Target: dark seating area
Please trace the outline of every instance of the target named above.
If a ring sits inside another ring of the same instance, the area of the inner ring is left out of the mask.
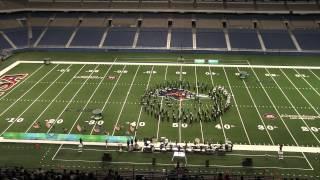
[[[296,49],[289,34],[287,30],[260,30],[260,32],[266,48],[269,49],[288,49],[292,50]]]
[[[18,47],[24,47],[28,45],[28,32],[27,28],[15,28],[13,29],[7,29],[3,31],[14,44]]]
[[[74,38],[71,43],[71,46],[88,46],[97,47],[99,44],[103,35],[103,34],[106,30],[106,28],[94,27],[81,27],[77,32]]]
[[[235,49],[261,49],[261,46],[259,41],[257,35],[256,31],[253,29],[229,29],[229,35],[231,47]]]
[[[12,48],[12,47],[2,35],[1,33],[0,35],[0,50],[4,49],[8,49]]]
[[[166,47],[167,43],[167,41],[168,29],[164,28],[143,28],[145,29],[141,29],[140,32],[139,38],[137,44],[138,47]]]
[[[178,48],[191,48],[193,47],[192,36],[192,30],[190,29],[176,28],[178,29],[172,29],[171,43],[171,47]]]
[[[320,29],[309,30],[297,29],[299,30],[294,30],[293,32],[300,46],[303,50],[320,50]]]
[[[132,47],[134,39],[135,34],[137,29],[136,28],[122,27],[114,27],[109,29],[107,36],[104,42],[104,46],[111,47],[117,46],[120,47]]]
[[[69,39],[71,35],[74,30],[74,28],[70,27],[50,27],[40,41],[39,45],[50,46],[65,46]],[[57,38],[58,37],[60,38]]]
[[[196,33],[197,43],[197,48],[227,48],[224,33],[222,29],[197,29],[197,35]]]

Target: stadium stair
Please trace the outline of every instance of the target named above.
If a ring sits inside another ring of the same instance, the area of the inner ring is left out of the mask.
[[[12,48],[17,49],[16,45],[12,42],[8,36],[3,32],[1,32],[1,33],[4,38],[12,47]]]
[[[106,38],[109,30],[109,26],[108,26],[102,36],[101,40],[99,44],[99,48],[102,48]]]
[[[140,33],[140,28],[138,25],[137,31],[136,31],[133,43],[132,48],[136,48]]]
[[[171,45],[171,40],[172,30],[170,26],[168,29],[167,42],[167,49],[170,49]]]
[[[43,37],[47,31],[50,25],[50,24],[54,19],[54,17],[51,18],[50,17],[46,25],[46,26],[36,41],[33,46],[36,47],[37,47]]]
[[[266,48],[262,37],[260,32],[258,28],[257,27],[256,31],[258,39],[260,43],[261,47],[263,51],[266,51]]]
[[[223,30],[225,37],[227,48],[228,51],[231,51],[231,45],[229,36],[227,28],[224,28]]]
[[[74,31],[70,37],[66,45],[65,46],[66,48],[70,48],[69,47],[73,40],[79,29],[81,22],[82,21],[79,21]]]
[[[301,52],[302,50],[296,38],[292,32],[290,26],[287,26],[287,30],[291,38],[291,39],[295,46],[298,51]]]
[[[193,49],[196,49],[197,48],[197,44],[196,33],[196,29],[194,26],[192,29],[192,37],[193,45]]]

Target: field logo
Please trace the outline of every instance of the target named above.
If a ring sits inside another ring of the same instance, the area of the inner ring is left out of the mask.
[[[274,114],[269,112],[270,113],[266,113],[262,116],[266,119],[271,120],[274,120],[278,117]]]
[[[116,76],[108,76],[107,79],[110,80],[115,80],[116,78]]]
[[[22,80],[29,74],[16,74],[14,75],[5,75],[0,78],[0,91],[7,91],[9,90]],[[3,93],[4,95],[4,92],[0,92],[0,97]]]

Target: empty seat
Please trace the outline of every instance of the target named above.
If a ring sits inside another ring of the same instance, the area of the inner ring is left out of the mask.
[[[320,50],[320,30],[319,30],[313,29],[315,30],[293,30],[293,32],[301,48],[307,50]]]
[[[221,29],[197,29],[196,37],[197,39],[197,48],[227,48],[226,46],[226,42],[223,30]]]
[[[289,34],[286,30],[260,30],[260,32],[266,48],[269,49],[296,49],[293,43]]]
[[[167,39],[168,29],[164,28],[142,28],[140,31],[139,40],[138,38],[137,46],[140,47],[166,47],[167,43]]]
[[[230,43],[232,48],[241,49],[261,49],[261,46],[259,41],[257,35],[256,31],[252,29],[229,29],[229,33]]]
[[[136,28],[122,27],[112,27],[114,28],[110,28],[106,38],[104,42],[104,46],[119,46],[128,47],[132,47],[134,39],[135,34],[136,32]]]
[[[89,27],[82,27],[80,28],[79,28],[71,43],[71,46],[98,46],[100,42],[104,32],[105,32],[105,28],[101,28],[95,27],[97,28]]]
[[[192,29],[186,29],[181,28],[177,29],[172,29],[171,42],[171,47],[181,48],[186,47],[193,47],[192,34]]]
[[[42,38],[40,42],[39,41],[39,45],[43,45],[60,46],[65,46],[68,41],[71,35],[74,30],[74,28],[70,27],[50,27]]]
[[[12,47],[2,35],[1,33],[0,35],[0,50],[3,49],[7,49],[12,48]]]

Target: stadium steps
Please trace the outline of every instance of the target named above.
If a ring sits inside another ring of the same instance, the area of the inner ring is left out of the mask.
[[[4,38],[12,47],[12,48],[17,49],[16,45],[12,42],[8,36],[3,32],[0,32]]]
[[[171,45],[171,41],[172,31],[171,27],[168,28],[167,41],[167,49],[170,49]]]
[[[65,46],[66,48],[70,48],[69,47],[73,40],[79,29],[81,22],[79,21],[74,31],[70,37],[66,45]]]
[[[193,49],[196,49],[197,47],[197,42],[196,33],[196,29],[194,26],[192,29],[192,37],[193,45]]]
[[[260,43],[261,47],[263,51],[266,51],[266,49],[263,39],[259,30],[260,29],[256,29],[257,36]]]
[[[51,23],[54,19],[54,17],[51,18],[50,17],[46,25],[46,26],[36,41],[33,46],[33,47],[37,47],[43,37],[47,31]]]
[[[291,39],[295,46],[298,51],[301,52],[302,50],[296,38],[289,27],[288,26],[287,30],[291,38]]]
[[[99,44],[99,48],[102,48],[108,33],[110,27],[108,26],[102,36],[101,40]]]
[[[132,48],[136,48],[140,33],[140,27],[138,27],[136,32],[135,35],[133,43]]]
[[[229,36],[227,28],[224,28],[223,30],[225,37],[227,48],[228,51],[231,51],[231,45]]]

